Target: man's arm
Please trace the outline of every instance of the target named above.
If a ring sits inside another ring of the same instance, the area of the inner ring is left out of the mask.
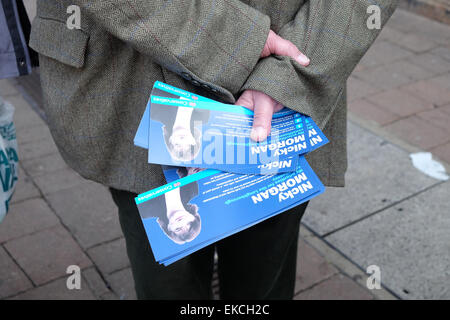
[[[296,15],[295,19],[284,25],[278,34],[296,45],[311,61],[308,67],[304,67],[288,57],[272,56],[260,60],[240,91],[244,91],[244,97],[239,102],[253,99],[254,92],[247,89],[253,89],[268,95],[267,99],[258,98],[276,109],[278,102],[287,107],[312,117],[319,127],[324,128],[335,107],[336,103],[346,84],[347,79],[357,64],[380,32],[382,28],[370,30],[367,26],[367,19],[371,16],[367,12],[368,6],[374,4],[379,6],[381,10],[381,27],[385,24],[394,11],[397,4],[397,0],[379,0],[375,1],[359,0],[312,0],[305,3]],[[263,118],[267,118],[267,112],[261,112]],[[258,124],[269,121],[257,119]]]
[[[225,89],[235,95],[256,64],[263,50],[270,28],[270,18],[257,10],[237,0],[217,0],[213,1],[189,0],[73,0],[72,4],[80,6],[82,17],[86,15],[116,37],[128,43],[141,53],[151,56],[158,64],[192,81],[218,89]]]

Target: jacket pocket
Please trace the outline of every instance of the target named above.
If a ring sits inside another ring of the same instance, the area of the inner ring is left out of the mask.
[[[72,66],[76,68],[80,68],[84,66],[86,52],[89,40],[89,34],[80,29],[69,29],[65,22],[40,17],[36,17],[33,22],[31,32],[29,44],[31,48],[41,54],[54,59],[62,63]]]

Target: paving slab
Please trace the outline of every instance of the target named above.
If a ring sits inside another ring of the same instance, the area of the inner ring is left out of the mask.
[[[16,189],[13,196],[11,200],[11,204],[17,203],[30,198],[40,197],[40,193],[34,184],[31,178],[27,176],[22,168],[19,163],[19,177],[16,185]]]
[[[106,275],[125,268],[129,266],[129,261],[126,250],[125,238],[119,238],[119,239],[106,243],[96,246],[88,250],[87,252],[95,264],[104,275]]]
[[[380,267],[382,283],[404,299],[448,299],[450,295],[450,214],[450,203],[448,199],[450,192],[450,182],[446,182],[432,188],[415,197],[403,202],[360,222],[335,233],[325,239],[361,266],[376,265]]]
[[[387,22],[385,27],[395,29],[399,31],[403,34],[408,33],[414,28],[415,28],[415,24],[419,23],[421,24],[425,24],[430,20],[424,17],[407,11],[399,8],[397,8],[391,17]]]
[[[396,44],[397,42],[401,40],[401,38],[405,36],[405,33],[398,30],[386,24],[383,28],[378,36],[377,41],[387,41]]]
[[[27,101],[20,95],[16,95],[5,97],[5,100],[11,103],[15,108],[14,119],[14,123],[17,130],[29,127],[45,125],[44,121],[40,118],[38,114],[32,110]]]
[[[367,69],[353,72],[352,75],[364,81],[369,84],[374,86],[382,90],[386,90],[394,88],[411,83],[413,80],[409,77],[404,74],[392,69],[390,65],[380,66],[376,68]]]
[[[312,200],[302,221],[309,227],[319,234],[323,235],[355,221],[374,212],[382,209],[439,182],[423,174],[413,167],[408,153],[389,143],[377,136],[349,121],[348,128],[348,153],[349,157],[345,188],[328,188],[324,194]]]
[[[119,299],[116,294],[112,292],[110,292],[103,294],[100,298],[100,300],[119,300]]]
[[[368,289],[367,286],[368,277],[370,276],[367,272],[355,263],[345,256],[322,238],[317,236],[316,234],[302,224],[300,230],[300,232],[305,241],[312,247],[316,249],[319,253],[325,257],[327,261],[340,271],[340,273],[345,275],[356,282],[361,286]],[[370,293],[374,295],[376,299],[385,300],[398,300],[398,297],[384,287],[379,288],[381,289],[374,290],[370,290]]]
[[[379,67],[404,58],[414,55],[414,53],[395,44],[385,41],[377,39],[366,53],[362,58],[358,65],[358,71],[363,69],[374,68]]]
[[[449,143],[441,145],[437,147],[430,150],[431,153],[436,156],[441,160],[447,162],[445,163],[450,164],[450,141]]]
[[[295,292],[297,293],[310,287],[338,273],[338,270],[331,264],[316,250],[304,241],[300,238],[297,257],[297,270]]]
[[[92,263],[67,231],[62,226],[55,226],[32,234],[6,242],[4,246],[35,284],[40,285],[65,275],[68,265],[76,265],[82,268],[92,265]]]
[[[430,51],[432,53],[450,62],[450,45],[446,45],[448,46],[440,46]]]
[[[20,145],[31,142],[38,143],[43,140],[49,139],[52,140],[52,137],[47,125],[43,123],[35,126],[26,127],[28,126],[16,128],[17,143]],[[30,108],[30,112],[33,112]]]
[[[440,108],[435,108],[432,110],[424,111],[417,114],[419,118],[423,119],[432,125],[439,127],[444,130],[448,132],[450,136],[450,114],[442,109]]]
[[[4,98],[8,98],[10,96],[14,95],[18,95],[19,93],[18,91],[12,83],[7,79],[0,79],[0,96]]]
[[[52,154],[58,153],[58,149],[52,139],[40,140],[39,143],[31,142],[20,144],[18,146],[18,151],[19,161],[22,161],[46,156]]]
[[[412,115],[420,112],[434,109],[433,104],[414,96],[407,92],[394,89],[378,93],[366,98],[370,102],[381,108],[399,116],[404,117]]]
[[[414,34],[418,36],[430,39],[441,44],[445,45],[449,43],[450,35],[450,26],[443,24],[413,13],[401,9],[397,9],[387,23],[386,26],[391,27],[400,31],[407,34]]]
[[[59,220],[42,198],[35,198],[11,205],[9,212],[2,223],[0,223],[0,243],[1,243],[48,228],[59,224]]]
[[[102,278],[99,273],[95,267],[93,267],[82,270],[82,276],[91,290],[94,295],[99,298],[102,297],[106,296],[107,294],[112,293],[105,282]]]
[[[50,194],[47,198],[50,204],[60,218],[77,240],[80,245],[85,249],[104,242],[119,238],[123,235],[120,227],[117,210],[109,192],[104,186],[93,182],[85,182],[74,187]]]
[[[348,110],[353,113],[365,119],[370,120],[381,125],[386,125],[400,119],[400,116],[386,108],[381,108],[377,105],[372,102],[365,99],[358,99],[360,100],[355,100],[348,103]]]
[[[96,298],[83,278],[82,277],[81,284],[81,289],[73,289],[69,290],[66,283],[67,279],[66,278],[62,278],[39,287],[37,287],[22,294],[13,297],[12,300],[95,300]]]
[[[49,155],[37,158],[21,161],[21,164],[24,168],[29,176],[34,177],[57,171],[63,169],[68,168],[67,164],[63,160],[59,153],[54,153]]]
[[[444,73],[450,71],[450,61],[448,61],[438,55],[426,52],[428,53],[424,53],[418,54],[412,57],[407,58],[406,61],[407,61],[433,73],[433,75],[443,74]],[[450,33],[450,28],[449,31]]]
[[[447,113],[448,114],[450,114],[450,104],[447,104],[449,105],[443,106],[439,109]]]
[[[127,268],[120,271],[114,273],[107,277],[107,279],[113,290],[120,300],[136,300],[136,293],[134,287],[134,281],[132,275],[131,268]]]
[[[392,33],[390,39],[386,40],[416,53],[422,53],[428,51],[435,48],[439,46],[439,43],[435,41],[431,38],[415,34],[416,33],[406,34],[400,32]],[[400,35],[396,38],[395,35]]]
[[[346,276],[341,274],[337,274],[325,280],[317,285],[294,296],[294,300],[373,300],[375,297],[369,292],[367,288],[364,288]]]
[[[87,179],[82,178],[78,173],[73,170],[69,168],[63,168],[34,177],[34,181],[41,191],[46,195],[73,187],[84,183]]]
[[[415,81],[427,79],[433,77],[438,73],[425,69],[414,62],[413,58],[406,59],[397,60],[386,65],[385,64],[385,68],[390,70],[395,73],[399,74],[410,79],[410,80]]]
[[[432,124],[415,115],[397,121],[391,124],[386,125],[386,130],[396,135],[405,141],[422,149],[427,150],[446,143],[450,141],[450,135],[446,130]]]
[[[413,95],[419,98],[427,101],[432,103],[436,106],[442,106],[450,103],[450,91],[447,86],[449,85],[444,81],[440,81],[441,77],[432,78],[412,83],[404,86],[399,89],[404,90],[408,93]]]
[[[20,269],[2,247],[0,245],[0,299],[17,294],[18,293],[24,291],[33,287],[32,283]]]
[[[350,76],[347,83],[348,99],[349,102],[363,98],[369,96],[378,92],[381,90],[372,85],[368,84],[365,82],[353,76]]]
[[[429,79],[430,83],[435,86],[442,89],[450,89],[450,71],[443,74]],[[450,47],[449,50],[450,52]]]

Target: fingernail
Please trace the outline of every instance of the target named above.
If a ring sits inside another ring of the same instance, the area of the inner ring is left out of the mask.
[[[300,64],[305,66],[309,65],[310,61],[310,59],[303,54],[300,54],[297,58],[297,60]]]
[[[266,139],[267,135],[266,130],[262,127],[256,127],[252,129],[251,132],[250,136],[252,140],[257,141],[262,141]]]

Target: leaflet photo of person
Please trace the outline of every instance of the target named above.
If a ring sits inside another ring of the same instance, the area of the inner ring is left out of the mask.
[[[152,104],[151,109],[151,119],[162,123],[163,134],[166,147],[172,159],[178,162],[189,162],[196,158],[201,149],[202,141],[202,135],[201,126],[208,122],[210,111],[203,109],[195,109],[191,107],[178,107],[156,104]]]
[[[177,173],[180,179],[185,177],[202,171],[206,169],[205,168],[187,167],[180,167],[177,169]]]
[[[180,245],[193,240],[198,236],[201,230],[201,219],[198,210],[198,206],[189,202],[198,195],[198,184],[196,181],[172,190],[143,204],[149,207],[141,212],[148,212],[149,216],[143,216],[143,218],[157,217],[157,221],[163,232],[174,242]],[[180,178],[196,173],[203,169],[197,168],[182,168],[177,169],[177,173]]]

